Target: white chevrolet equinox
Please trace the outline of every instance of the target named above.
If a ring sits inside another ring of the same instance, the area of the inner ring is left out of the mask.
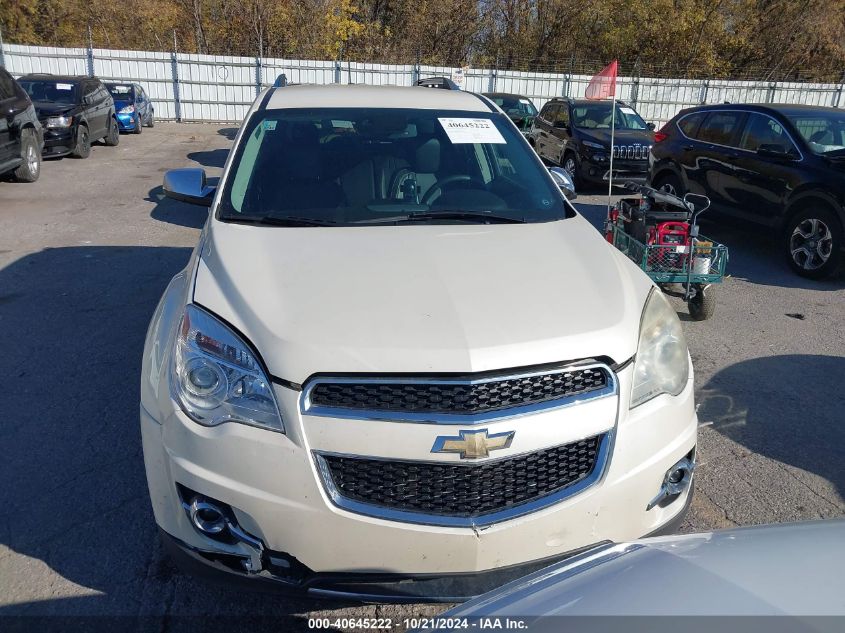
[[[376,600],[463,599],[606,540],[627,540],[676,528],[691,500],[697,429],[691,361],[677,315],[647,277],[579,215],[509,118],[484,96],[458,91],[394,87],[289,86],[264,90],[247,114],[217,187],[210,187],[200,169],[173,170],[163,178],[167,196],[211,207],[191,262],[169,284],[149,326],[143,361],[140,414],[146,472],[155,519],[168,550],[186,568],[323,596]]]

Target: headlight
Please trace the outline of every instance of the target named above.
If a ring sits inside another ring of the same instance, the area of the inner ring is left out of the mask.
[[[630,407],[633,408],[663,394],[678,395],[683,389],[689,377],[688,350],[679,319],[662,292],[652,290],[644,309],[641,321],[638,346],[634,370],[633,386]]]
[[[584,146],[589,148],[601,150],[603,150],[606,148],[604,146],[598,143],[593,142],[584,140],[583,143]]]
[[[73,120],[73,116],[66,116],[62,116],[48,117],[46,121],[46,128],[65,128],[71,126]]]
[[[133,105],[127,105],[119,110],[118,114],[127,114],[134,113],[135,111],[135,106]]]
[[[284,432],[284,426],[267,376],[250,348],[242,339],[216,318],[196,306],[188,305],[184,312],[176,342],[171,370],[171,390],[174,398],[186,414],[201,425],[214,426],[227,422],[236,422]]]

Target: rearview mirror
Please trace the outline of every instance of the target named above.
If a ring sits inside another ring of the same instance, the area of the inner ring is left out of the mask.
[[[568,172],[558,167],[548,167],[549,171],[553,179],[568,200],[573,200],[577,198],[574,182]]]
[[[215,187],[207,185],[205,171],[200,168],[182,168],[167,171],[164,175],[163,184],[163,190],[166,197],[196,205],[210,207],[214,196]]]

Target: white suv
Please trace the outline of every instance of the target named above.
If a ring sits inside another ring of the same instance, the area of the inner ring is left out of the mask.
[[[152,319],[144,351],[140,413],[147,477],[156,520],[168,548],[186,565],[325,596],[459,600],[604,540],[628,540],[676,526],[690,501],[696,434],[692,368],[679,320],[660,291],[571,207],[549,173],[505,114],[483,96],[464,92],[394,87],[287,86],[262,92],[246,117],[217,188],[207,187],[202,170],[174,170],[165,175],[166,194],[212,207],[191,263],[169,285]]]

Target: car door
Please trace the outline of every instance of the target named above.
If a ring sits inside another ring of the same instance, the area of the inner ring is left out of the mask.
[[[570,115],[568,103],[562,103],[558,109],[551,128],[551,143],[553,146],[553,160],[558,163],[562,163],[562,159],[564,151],[571,141]]]
[[[768,114],[752,112],[747,116],[738,144],[739,152],[732,169],[723,175],[722,191],[732,214],[745,219],[772,226],[779,222],[788,194],[799,182],[800,178],[795,169],[795,163],[801,160],[801,153],[783,124]]]
[[[92,81],[86,82],[87,87],[86,92],[88,96],[88,101],[86,107],[91,131],[90,135],[92,140],[101,138],[106,135],[107,127],[107,115],[108,113],[104,98],[98,82]]]
[[[16,97],[12,78],[4,69],[0,68],[0,167],[11,161],[14,157],[12,143],[12,127],[14,123],[16,114]]]
[[[136,109],[138,113],[138,117],[142,124],[146,121],[149,107],[145,94],[141,86],[134,84],[135,100]]]
[[[547,103],[543,108],[538,116],[535,120],[535,127],[537,131],[535,141],[537,152],[541,158],[549,159],[548,147],[552,139],[551,132],[552,124],[559,108],[559,104]]]
[[[694,142],[689,146],[684,146],[683,151],[688,152],[686,178],[688,192],[709,196],[713,209],[728,211],[732,208],[723,190],[724,176],[732,174],[740,152],[737,147],[746,113],[736,110],[714,110],[708,112],[704,120],[696,132]]]

